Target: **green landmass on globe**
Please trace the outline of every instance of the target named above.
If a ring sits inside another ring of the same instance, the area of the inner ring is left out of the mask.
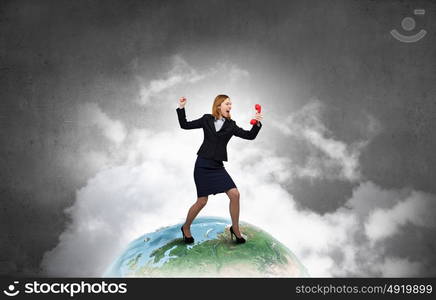
[[[106,276],[121,277],[305,277],[309,276],[306,269],[289,249],[269,234],[254,226],[244,222],[240,222],[240,229],[247,241],[243,244],[238,244],[231,240],[229,229],[229,221],[221,218],[205,217],[195,219],[191,227],[191,232],[195,239],[195,244],[185,244],[181,236],[180,228],[181,224],[162,228],[152,233],[147,234],[132,242],[118,259],[112,265],[106,273]]]

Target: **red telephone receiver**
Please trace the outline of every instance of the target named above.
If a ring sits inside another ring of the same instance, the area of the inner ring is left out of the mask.
[[[261,105],[257,104],[255,106],[255,111],[256,109],[258,113],[261,113]],[[257,124],[257,120],[256,119],[252,119],[250,122],[251,125],[253,125]]]

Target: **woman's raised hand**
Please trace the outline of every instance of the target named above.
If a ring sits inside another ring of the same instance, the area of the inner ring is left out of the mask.
[[[261,121],[263,119],[263,115],[261,113],[257,112],[256,113],[254,118],[258,121]]]
[[[186,106],[187,101],[188,100],[184,97],[180,97],[179,100],[179,108],[184,108],[185,104]]]

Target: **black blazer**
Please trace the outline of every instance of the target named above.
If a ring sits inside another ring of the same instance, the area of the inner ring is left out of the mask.
[[[187,121],[186,118],[185,109],[176,108],[181,129],[188,129],[203,128],[204,134],[204,140],[197,153],[199,155],[205,158],[213,159],[223,161],[227,161],[227,155],[226,146],[232,136],[234,135],[244,139],[254,140],[262,126],[261,122],[252,126],[251,130],[245,130],[237,126],[235,120],[226,119],[223,125],[219,131],[216,131],[214,123],[215,117],[211,114],[204,114],[201,118],[191,121]]]

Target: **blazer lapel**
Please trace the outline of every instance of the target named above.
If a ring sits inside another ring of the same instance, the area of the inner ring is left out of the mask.
[[[217,133],[218,134],[223,134],[225,133],[227,129],[230,124],[230,121],[227,119],[226,119],[223,125]]]
[[[218,135],[222,134],[226,132],[226,128],[230,125],[230,121],[226,119],[223,125],[220,129],[221,130],[216,131],[214,121],[215,121],[215,117],[213,115],[209,118],[208,123],[211,129],[214,133]]]
[[[214,119],[215,119],[213,115],[212,115],[208,118],[208,122],[207,122],[212,132],[216,132],[214,124]]]

